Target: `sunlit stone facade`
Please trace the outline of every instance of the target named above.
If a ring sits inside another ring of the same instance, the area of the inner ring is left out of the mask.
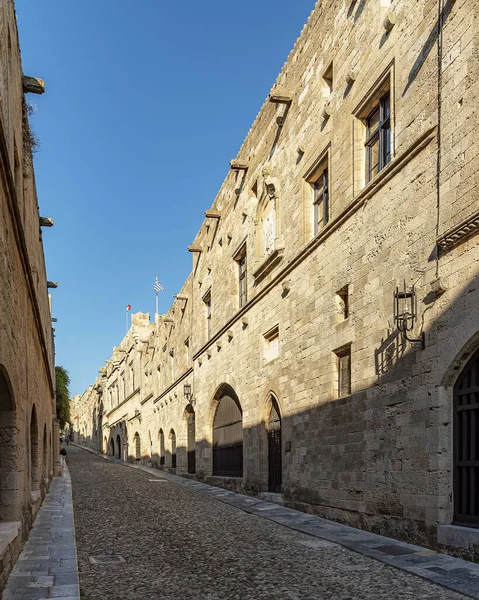
[[[28,124],[26,91],[42,91],[42,81],[23,77],[14,7],[12,0],[0,1],[0,331],[0,591],[19,553],[53,475],[55,458],[59,454],[58,433],[55,417],[55,402],[53,340],[40,219],[32,160],[32,134]]]
[[[137,460],[251,494],[272,493],[272,499],[352,525],[432,545],[470,545],[479,529],[479,500],[466,481],[479,467],[472,447],[454,451],[464,436],[459,387],[479,385],[474,353],[479,350],[479,258],[478,1],[439,2],[370,0],[318,2],[239,151],[190,248],[194,267],[167,313],[151,323],[147,314],[134,314],[131,329],[113,353],[94,385],[72,401],[80,441],[126,460]],[[471,526],[465,538],[451,523]]]

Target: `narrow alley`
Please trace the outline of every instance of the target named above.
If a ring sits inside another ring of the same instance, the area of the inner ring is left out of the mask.
[[[313,537],[238,509],[190,486],[179,484],[157,472],[157,478],[147,472],[109,461],[78,448],[69,446],[67,461],[72,479],[75,526],[82,600],[206,599],[211,600],[242,599],[294,600],[397,599],[457,599],[467,597],[323,539]],[[92,557],[121,556],[121,563],[93,564]]]

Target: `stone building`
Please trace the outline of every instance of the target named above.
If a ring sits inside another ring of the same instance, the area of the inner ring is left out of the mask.
[[[355,526],[433,546],[469,548],[479,540],[478,444],[479,394],[479,130],[478,126],[479,8],[478,0],[352,0],[319,0],[238,153],[191,246],[193,268],[167,313],[150,323],[148,314],[133,315],[132,326],[90,389],[73,402],[79,440],[123,459],[140,461],[250,494],[262,494],[295,507]]]
[[[51,219],[42,219],[39,214],[32,160],[33,135],[28,124],[26,92],[43,93],[43,81],[23,76],[13,0],[4,0],[0,5],[0,223],[0,492],[0,590],[15,561],[53,475],[53,457],[58,455],[58,429],[55,424],[55,387],[52,330],[45,264],[40,225],[51,225]]]

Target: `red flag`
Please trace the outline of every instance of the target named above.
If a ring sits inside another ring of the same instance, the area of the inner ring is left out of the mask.
[[[131,305],[127,304],[126,306],[126,310],[129,311],[131,310]]]

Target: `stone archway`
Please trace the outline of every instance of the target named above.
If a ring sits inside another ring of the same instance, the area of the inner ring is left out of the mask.
[[[196,470],[196,439],[195,416],[195,412],[192,406],[189,404],[185,410],[185,414],[187,429],[187,466],[189,474],[195,474]]]
[[[17,439],[16,416],[14,397],[8,376],[0,364],[0,520],[5,521],[10,521],[19,520],[19,516],[18,490],[19,483],[17,464]]]
[[[39,437],[38,425],[36,408],[33,404],[30,421],[30,463],[31,485],[31,491],[38,491],[40,488],[40,479],[41,475],[40,464]]]
[[[159,432],[158,436],[159,448],[159,462],[160,466],[164,466],[165,464],[165,442],[164,433],[162,429],[160,429]]]
[[[134,436],[133,442],[134,444],[134,450],[135,454],[134,457],[136,460],[140,460],[141,456],[141,448],[140,437],[138,432],[136,432]]]
[[[281,430],[281,417],[279,407],[275,397],[270,395],[271,405],[269,417],[266,425],[268,441],[268,492],[281,493],[282,477],[282,453]]]
[[[213,424],[213,475],[233,477],[243,477],[243,439],[242,416],[241,406],[235,392],[230,386],[226,385],[221,388],[218,402],[215,413]]]
[[[479,472],[479,349],[472,356],[462,370],[454,386],[453,395],[454,399],[453,408],[454,474],[453,478],[454,490],[454,523],[462,525],[479,527],[479,494],[478,490]]]
[[[118,434],[116,437],[116,458],[121,459],[122,457],[121,450],[122,452],[122,447],[120,435]]]
[[[176,435],[173,429],[170,432],[171,454],[171,466],[172,468],[176,468],[177,464],[176,443]]]

